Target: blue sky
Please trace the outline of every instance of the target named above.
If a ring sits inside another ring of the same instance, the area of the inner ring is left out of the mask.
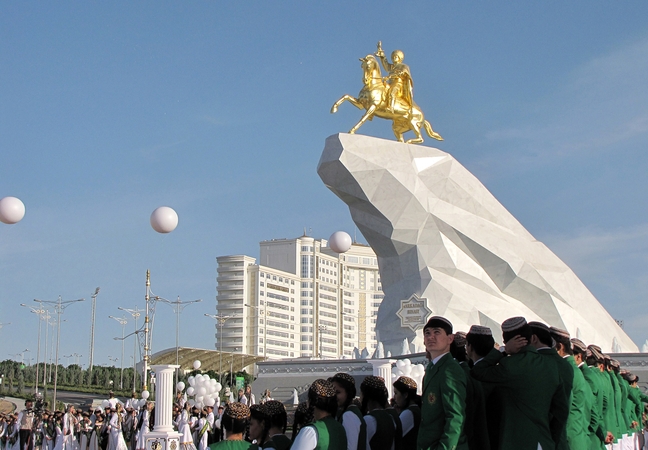
[[[19,304],[35,299],[88,299],[65,311],[60,355],[79,353],[87,364],[90,328],[90,296],[99,285],[95,363],[108,363],[108,356],[120,357],[120,326],[107,315],[119,315],[118,307],[143,307],[145,272],[151,269],[153,293],[171,299],[204,300],[187,308],[181,317],[181,345],[214,348],[214,325],[203,313],[215,313],[216,256],[234,254],[257,256],[259,240],[299,236],[305,227],[324,239],[338,230],[355,231],[346,206],[322,185],[315,169],[327,135],[349,130],[361,113],[346,103],[335,116],[328,113],[332,103],[345,93],[356,95],[362,85],[358,58],[374,51],[380,39],[386,52],[401,48],[414,76],[416,100],[445,141],[427,143],[449,152],[474,173],[535,237],[544,242],[572,268],[640,346],[645,340],[648,243],[647,179],[648,159],[648,4],[644,2],[425,2],[389,2],[105,2],[60,4],[4,2],[0,7],[0,196],[19,196],[28,210],[22,223],[0,227],[0,322],[12,322],[1,330],[0,359],[28,348],[35,359],[37,320]],[[153,351],[175,345],[175,319],[170,307],[159,305]],[[180,215],[179,227],[169,235],[156,234],[149,225],[149,214],[160,205],[172,206]],[[390,123],[377,120],[363,126],[361,133],[391,139]],[[129,365],[132,343],[126,344]]]

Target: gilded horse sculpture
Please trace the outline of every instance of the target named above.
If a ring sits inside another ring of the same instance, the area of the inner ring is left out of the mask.
[[[402,63],[404,57],[403,52],[397,50],[392,53],[392,63],[387,62],[379,41],[377,51],[375,55],[370,54],[360,59],[364,74],[363,81],[364,85],[357,98],[351,96],[347,94],[340,98],[331,108],[331,113],[337,112],[338,108],[344,101],[348,101],[359,109],[366,109],[365,113],[360,120],[348,133],[353,134],[367,121],[377,117],[392,120],[392,128],[395,136],[399,142],[405,142],[403,133],[412,130],[417,137],[405,141],[409,144],[423,143],[421,128],[423,128],[430,137],[439,140],[444,140],[441,136],[433,130],[431,124],[425,119],[422,111],[413,100],[413,85],[408,66]],[[383,78],[379,63],[376,57],[378,57],[389,74],[388,78]]]

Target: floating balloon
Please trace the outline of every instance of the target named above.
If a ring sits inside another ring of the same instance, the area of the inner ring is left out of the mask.
[[[209,396],[204,402],[206,406],[214,406],[216,402],[214,398],[210,397]]]
[[[191,376],[190,377],[189,376],[187,380],[189,384],[189,385],[193,387],[195,384],[195,377]]]
[[[25,207],[22,201],[17,198],[13,197],[5,197],[0,200],[0,221],[6,224],[14,224],[20,221],[24,217],[25,213]]]
[[[195,391],[195,388],[193,387],[189,387],[186,392],[187,395],[190,396],[194,395]]]
[[[330,236],[329,241],[329,246],[334,252],[339,253],[345,253],[350,249],[352,244],[352,240],[349,234],[343,231],[337,231]]]
[[[110,406],[110,402],[108,400],[104,400],[102,403],[102,406],[104,409]]]
[[[168,233],[172,231],[177,227],[178,223],[178,216],[176,212],[170,207],[163,206],[154,210],[150,218],[150,223],[154,230],[160,233]]]
[[[141,395],[142,399],[146,400],[148,399],[150,395],[149,391],[145,390],[141,392]]]
[[[185,383],[183,382],[178,382],[176,386],[177,391],[183,391],[185,387]]]
[[[194,370],[198,370],[201,366],[201,361],[197,360],[196,359],[193,363],[193,366]],[[176,220],[176,225],[177,223],[177,218]]]

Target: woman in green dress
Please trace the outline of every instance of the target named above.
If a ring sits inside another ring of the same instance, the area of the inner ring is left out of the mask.
[[[224,434],[223,438],[227,440],[222,440],[209,446],[209,450],[241,450],[256,449],[259,447],[243,440],[243,434],[247,427],[250,417],[250,409],[244,404],[236,402],[232,402],[226,406],[221,420],[221,428]]]

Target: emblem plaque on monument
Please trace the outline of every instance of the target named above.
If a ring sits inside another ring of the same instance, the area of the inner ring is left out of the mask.
[[[457,331],[467,331],[473,323],[490,327],[497,336],[501,323],[512,316],[521,316],[569,331],[571,335],[584,341],[601,343],[605,352],[637,352],[638,348],[567,265],[542,243],[533,237],[524,227],[486,188],[482,183],[450,154],[436,148],[413,145],[423,142],[421,130],[437,140],[443,140],[432,128],[413,99],[413,85],[409,67],[403,64],[404,52],[393,51],[391,63],[387,61],[379,43],[377,52],[360,59],[364,73],[363,86],[357,98],[345,94],[332,106],[332,113],[346,100],[366,113],[348,133],[335,134],[327,139],[317,170],[324,184],[347,204],[354,222],[377,256],[384,296],[376,319],[376,336],[386,350],[397,356],[405,339],[417,348],[422,347],[422,335],[417,329],[431,311],[449,319]],[[354,134],[363,124],[374,117],[392,120],[392,128],[398,142]],[[405,142],[403,133],[413,131],[416,137]],[[382,77],[379,61],[388,72],[387,78]],[[420,311],[416,321],[411,311]]]
[[[423,298],[419,298],[415,293],[409,299],[401,300],[401,306],[397,313],[401,320],[401,327],[408,327],[414,331],[423,327],[423,326],[427,321],[432,312],[427,306],[427,300]]]

